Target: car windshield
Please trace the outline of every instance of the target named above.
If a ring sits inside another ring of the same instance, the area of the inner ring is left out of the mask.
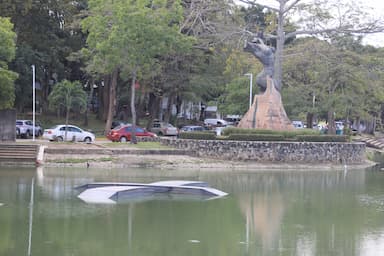
[[[21,121],[16,121],[16,125],[22,125],[24,123]]]

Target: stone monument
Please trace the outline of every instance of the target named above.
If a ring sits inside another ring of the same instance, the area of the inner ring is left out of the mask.
[[[240,121],[238,125],[239,128],[252,128],[276,130],[293,130],[294,128],[286,113],[282,103],[280,92],[281,86],[276,84],[272,78],[274,71],[274,48],[265,45],[261,39],[257,38],[251,42],[247,42],[244,48],[245,51],[250,52],[263,64],[263,70],[257,75],[256,82],[262,93],[255,96],[252,106],[250,108]]]

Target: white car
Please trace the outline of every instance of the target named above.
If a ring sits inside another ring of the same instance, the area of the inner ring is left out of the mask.
[[[85,131],[78,127],[73,125],[57,125],[53,127],[48,129],[45,129],[43,134],[43,138],[52,141],[74,141],[90,143],[94,141],[95,140],[95,136],[92,132]]]

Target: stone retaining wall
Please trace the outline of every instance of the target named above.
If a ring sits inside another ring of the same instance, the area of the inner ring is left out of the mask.
[[[213,158],[227,160],[254,161],[263,162],[307,164],[314,163],[341,164],[339,163],[354,164],[362,163],[366,160],[365,153],[365,143],[357,142],[346,143],[334,142],[272,142],[250,141],[203,140],[178,139],[172,138],[161,138],[161,144],[166,145],[185,150],[195,156]]]
[[[7,109],[5,110],[0,110],[0,141],[5,141],[14,142],[16,139],[16,125],[15,127],[16,119],[16,110],[14,109]]]

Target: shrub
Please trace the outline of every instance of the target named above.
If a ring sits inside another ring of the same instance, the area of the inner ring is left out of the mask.
[[[298,141],[309,142],[348,142],[349,140],[349,136],[345,135],[299,135],[296,137]]]
[[[228,140],[232,140],[247,141],[283,141],[284,139],[285,138],[281,135],[277,134],[231,134],[225,138]]]
[[[301,135],[319,135],[320,131],[312,129],[299,129],[291,131],[278,131],[263,129],[249,129],[232,127],[228,127],[223,130],[223,135],[228,136],[232,134],[265,134],[272,135],[270,134],[276,135],[280,135],[289,140],[290,139],[294,139],[296,136]]]
[[[214,132],[182,132],[184,133],[180,133],[179,138],[184,139],[188,139],[205,140],[215,140],[216,138],[216,136]]]

